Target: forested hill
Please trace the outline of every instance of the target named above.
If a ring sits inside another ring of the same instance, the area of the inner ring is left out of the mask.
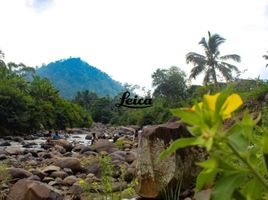
[[[36,70],[36,74],[42,77],[48,78],[60,92],[61,96],[69,99],[73,99],[78,91],[88,90],[96,93],[101,96],[109,95],[110,96],[114,96],[123,89],[122,85],[118,82],[112,79],[109,75],[90,65],[84,61],[79,58],[68,58],[70,59],[65,59],[49,63],[48,65],[44,65]]]

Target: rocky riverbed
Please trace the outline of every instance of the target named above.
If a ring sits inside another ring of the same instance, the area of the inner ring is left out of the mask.
[[[135,197],[135,193],[128,191],[134,191],[129,188],[134,180],[136,171],[135,164],[137,156],[137,140],[133,139],[137,127],[108,127],[101,124],[95,124],[89,129],[67,129],[64,133],[68,133],[69,137],[57,140],[51,140],[48,144],[45,136],[48,131],[42,131],[33,135],[15,136],[7,136],[0,139],[1,184],[0,188],[2,199],[22,200],[35,199],[69,199],[89,199],[88,194],[95,192],[93,191],[86,191],[86,187],[96,183],[99,195],[105,190],[102,185],[102,164],[100,159],[108,154],[111,159],[110,161],[113,166],[113,170],[110,182],[111,182],[113,192],[121,192],[124,196],[124,190],[129,192],[125,197],[130,199]],[[91,146],[92,133],[95,133],[99,139]],[[120,176],[120,168],[124,168],[124,176]]]
[[[185,126],[175,123],[166,123],[168,124],[144,127],[141,133],[137,136],[138,127],[133,126],[129,127],[113,127],[100,124],[95,124],[90,128],[79,128],[67,129],[62,136],[67,137],[57,140],[52,140],[48,142],[46,136],[48,131],[41,131],[33,135],[15,136],[7,136],[0,139],[0,180],[1,184],[0,189],[1,199],[8,200],[73,200],[102,199],[103,195],[111,197],[110,199],[136,199],[138,198],[163,199],[161,196],[162,192],[174,188],[173,183],[181,183],[182,189],[180,192],[181,199],[185,199],[190,200],[194,193],[193,186],[193,181],[199,170],[194,163],[202,158],[202,152],[200,153],[198,149],[191,148],[179,151],[162,161],[157,161],[159,155],[174,140],[181,137],[189,137],[190,135]],[[92,144],[92,137],[95,133],[99,139]]]

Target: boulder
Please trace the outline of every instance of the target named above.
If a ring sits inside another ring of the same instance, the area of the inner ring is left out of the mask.
[[[1,141],[0,146],[11,146],[10,142],[6,141],[2,142]]]
[[[80,153],[83,154],[88,151],[95,151],[95,148],[92,146],[86,146],[80,150]]]
[[[81,164],[79,159],[70,157],[66,157],[62,158],[55,158],[54,161],[54,165],[55,165],[63,169],[66,168],[70,168],[72,171],[76,172],[81,170]]]
[[[5,150],[1,148],[0,151],[0,155],[7,155],[8,154]]]
[[[60,167],[54,165],[50,165],[46,167],[41,171],[44,173],[51,173],[55,171],[60,171]]]
[[[127,182],[131,182],[136,176],[136,166],[137,162],[135,160],[126,170],[125,175],[124,177]]]
[[[46,175],[44,172],[39,169],[31,169],[28,171],[32,173],[32,174],[37,176],[41,179],[43,179]]]
[[[67,151],[71,151],[73,148],[72,144],[66,140],[64,139],[59,139],[57,140],[51,140],[51,144],[58,145],[64,147]]]
[[[87,161],[84,166],[85,170],[87,173],[88,174],[90,173],[96,175],[98,177],[102,176],[101,175],[101,168],[98,158],[97,158],[94,156],[89,156],[87,160]]]
[[[8,171],[9,176],[13,179],[19,178],[17,179],[20,179],[27,178],[33,175],[33,174],[23,169],[19,168],[9,168]]]
[[[50,176],[54,178],[59,178],[63,179],[69,175],[65,172],[63,171],[54,171],[56,172],[52,172]]]
[[[23,150],[21,148],[17,147],[11,147],[13,146],[9,147],[6,147],[5,150],[6,151],[8,155],[16,155],[23,154]]]
[[[13,141],[21,143],[25,140],[21,137],[17,136],[13,138]]]
[[[63,200],[63,196],[61,196],[59,192],[54,188],[46,184],[37,181],[31,180],[24,179],[20,180],[12,186],[8,194],[7,199],[14,200]]]
[[[110,156],[113,162],[114,161],[116,160],[125,161],[126,153],[126,152],[119,150],[120,151],[116,151],[110,154]]]
[[[86,147],[86,146],[82,144],[79,144],[77,145],[73,148],[74,153],[75,152],[76,152],[80,151]]]
[[[38,145],[34,142],[32,142],[28,143],[23,144],[23,146],[21,147],[26,148],[32,148],[36,145]]]
[[[195,162],[201,161],[203,155],[196,148],[188,148],[180,149],[170,156],[158,162],[160,153],[169,147],[170,143],[179,138],[184,137],[190,137],[190,134],[184,125],[175,122],[166,124],[146,127],[140,135],[139,139],[137,163],[137,176],[139,184],[136,189],[138,195],[145,198],[156,198],[160,196],[161,191],[169,185],[173,183],[182,180],[182,188],[189,188],[195,179],[200,170],[195,164]]]
[[[92,140],[92,134],[91,133],[87,135],[86,135],[85,139],[88,140]]]
[[[111,153],[112,153],[118,150],[118,149],[115,144],[111,142],[108,140],[102,139],[100,139],[96,141],[94,145],[94,146],[96,150],[96,151],[100,153],[100,152],[105,151],[110,154]]]
[[[137,153],[133,151],[127,151],[126,154],[125,158],[128,163],[131,163],[137,159]]]
[[[63,180],[63,184],[69,186],[71,186],[78,180],[77,177],[76,177],[72,175],[73,176],[68,176]]]

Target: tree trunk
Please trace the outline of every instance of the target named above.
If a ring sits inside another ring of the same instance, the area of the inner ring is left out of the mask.
[[[213,77],[215,89],[218,90],[219,88],[219,87],[216,75],[215,67],[213,66],[212,65],[213,73]]]

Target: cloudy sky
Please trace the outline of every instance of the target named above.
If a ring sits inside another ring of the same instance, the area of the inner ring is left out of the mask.
[[[262,0],[0,0],[0,17],[1,21],[0,42],[0,49],[6,53],[6,61],[22,62],[30,66],[39,66],[43,63],[48,63],[59,59],[71,57],[80,57],[89,63],[106,72],[113,78],[123,83],[139,84],[148,88],[151,86],[151,74],[158,68],[167,68],[173,65],[178,66],[188,73],[192,66],[185,63],[185,55],[191,50],[202,54],[202,48],[197,44],[203,36],[207,36],[207,30],[219,34],[228,40],[220,48],[222,54],[237,53],[242,57],[242,62],[238,65],[241,70],[248,69],[243,76],[248,79],[257,77],[268,78],[268,71],[265,67],[266,62],[262,57],[268,50],[268,0]]]

